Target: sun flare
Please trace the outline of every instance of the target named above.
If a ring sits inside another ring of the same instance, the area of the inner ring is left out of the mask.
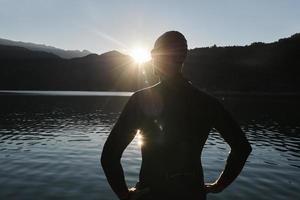
[[[137,136],[136,134],[137,138],[137,142],[138,146],[142,146],[143,144],[143,135],[142,137],[141,132],[138,128],[137,132]]]
[[[139,47],[132,49],[130,52],[130,56],[134,59],[136,63],[141,64],[146,62],[150,60],[151,58],[150,52],[146,49],[144,48]]]

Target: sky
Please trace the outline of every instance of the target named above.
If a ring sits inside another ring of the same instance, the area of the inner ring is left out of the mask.
[[[156,38],[166,31],[175,30],[182,32],[187,37],[189,49],[215,45],[220,46],[247,45],[253,42],[272,42],[284,37],[288,37],[295,33],[300,32],[300,0],[294,0],[177,0],[58,0],[0,0],[0,38],[44,44],[66,49],[88,50],[95,53],[102,53],[113,50],[129,51],[137,46],[151,50]]]

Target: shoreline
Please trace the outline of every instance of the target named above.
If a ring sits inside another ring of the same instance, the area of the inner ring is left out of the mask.
[[[0,95],[8,95],[12,96],[14,95],[19,96],[23,95],[36,96],[126,96],[130,96],[135,92],[119,91],[63,91],[59,90],[55,91],[51,90],[0,90]],[[300,93],[288,92],[282,92],[278,93],[272,92],[250,92],[228,91],[230,92],[219,91],[213,92],[202,90],[203,91],[209,94],[220,97],[300,97]]]

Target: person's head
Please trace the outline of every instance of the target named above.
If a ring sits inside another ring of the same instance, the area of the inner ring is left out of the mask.
[[[163,78],[173,77],[176,74],[181,73],[181,69],[184,61],[186,57],[188,48],[187,47],[187,43],[186,39],[183,34],[177,31],[168,31],[162,35],[157,39],[151,52],[152,59],[154,67],[154,73]]]

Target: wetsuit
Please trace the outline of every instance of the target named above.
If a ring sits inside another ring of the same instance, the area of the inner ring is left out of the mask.
[[[119,194],[127,190],[123,172],[120,162],[122,153],[135,136],[138,129],[143,138],[143,145],[141,146],[142,156],[142,163],[139,178],[138,188],[150,188],[150,193],[141,199],[151,199],[155,200],[164,199],[175,199],[202,200],[206,198],[201,160],[201,153],[209,133],[212,128],[216,128],[225,140],[232,147],[238,147],[248,142],[245,136],[238,125],[233,119],[229,113],[217,99],[197,89],[188,81],[180,75],[178,75],[170,80],[161,82],[151,87],[135,92],[131,97],[124,108],[118,120],[114,126],[105,144],[102,155],[102,163],[105,173],[110,184],[114,191]]]

